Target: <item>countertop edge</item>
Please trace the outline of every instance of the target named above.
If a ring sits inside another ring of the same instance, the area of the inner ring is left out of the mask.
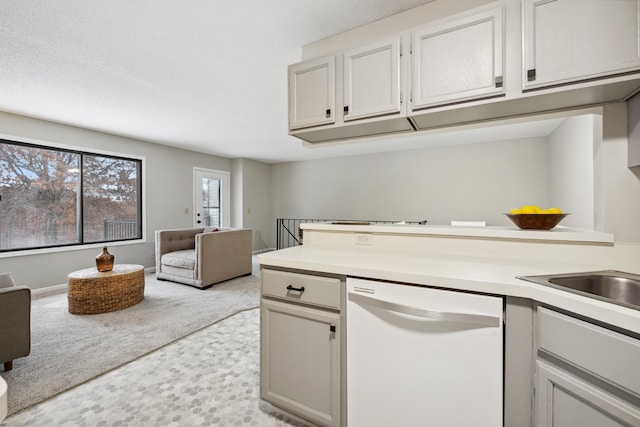
[[[403,234],[441,236],[469,237],[508,240],[531,240],[612,244],[614,240],[614,234],[568,227],[558,226],[551,230],[526,230],[511,226],[457,226],[435,225],[391,224],[372,224],[368,225],[352,224],[335,224],[327,222],[325,223],[300,223],[300,229],[307,230],[341,232],[396,234]]]
[[[515,277],[541,273],[537,268],[534,272],[530,266],[523,262],[521,266],[512,260],[505,260],[503,271],[497,271],[495,264],[491,264],[476,276],[468,272],[478,266],[474,260],[449,261],[455,269],[450,272],[441,271],[434,274],[427,273],[428,267],[423,270],[413,260],[390,254],[379,253],[375,255],[331,248],[310,248],[298,247],[284,250],[259,254],[258,261],[261,267],[275,267],[341,275],[353,277],[377,279],[491,294],[525,298],[565,310],[636,333],[640,333],[640,311],[588,297],[518,279]],[[568,264],[563,270],[548,271],[553,274],[560,273],[575,272],[575,266]],[[387,263],[381,261],[388,257]],[[496,272],[488,274],[493,268]]]

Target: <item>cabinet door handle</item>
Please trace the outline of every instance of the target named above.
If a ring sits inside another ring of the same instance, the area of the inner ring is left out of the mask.
[[[344,106],[343,109],[343,111],[345,115],[349,113],[349,106]]]
[[[527,81],[535,81],[536,79],[536,69],[531,69],[527,70]]]
[[[288,285],[286,289],[292,291],[304,292],[305,290],[305,288],[304,287],[300,287],[298,288],[291,286],[293,285]]]
[[[331,109],[326,109],[325,115],[326,113],[326,118],[330,118],[331,114]]]
[[[445,312],[399,304],[349,292],[348,299],[356,303],[369,305],[395,312],[439,321],[443,321],[472,324],[482,327],[500,327],[500,318],[495,316],[471,313]]]
[[[501,88],[503,85],[503,78],[502,76],[499,76],[495,77],[495,87],[497,88]]]

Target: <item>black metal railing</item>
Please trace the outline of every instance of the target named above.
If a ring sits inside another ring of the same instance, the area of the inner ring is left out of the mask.
[[[138,237],[138,225],[137,220],[103,220],[103,236],[105,241],[125,239],[130,239]]]
[[[300,224],[305,223],[316,223],[334,222],[357,223],[380,224],[394,224],[401,221],[381,220],[355,220],[333,219],[288,219],[278,218],[276,228],[276,237],[277,249],[281,249],[301,245],[303,244],[303,231],[300,227]],[[407,224],[427,224],[426,220],[421,221],[402,221]]]

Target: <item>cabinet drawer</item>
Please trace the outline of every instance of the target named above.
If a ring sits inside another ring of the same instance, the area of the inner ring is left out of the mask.
[[[340,309],[340,279],[332,278],[287,272],[263,269],[262,272],[262,294],[291,301],[294,301]]]
[[[640,341],[622,334],[556,312],[540,306],[538,310],[538,348],[602,378],[635,394],[640,396],[640,371],[636,368],[640,355]]]

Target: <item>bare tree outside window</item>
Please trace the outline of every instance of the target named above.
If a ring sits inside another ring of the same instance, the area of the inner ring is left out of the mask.
[[[0,251],[14,250],[141,238],[141,211],[140,160],[117,158],[30,145],[0,140]]]
[[[83,160],[83,201],[84,221],[83,233],[85,242],[96,242],[121,238],[132,238],[137,236],[138,222],[138,183],[140,174],[139,167],[139,162],[91,155],[84,155]]]

